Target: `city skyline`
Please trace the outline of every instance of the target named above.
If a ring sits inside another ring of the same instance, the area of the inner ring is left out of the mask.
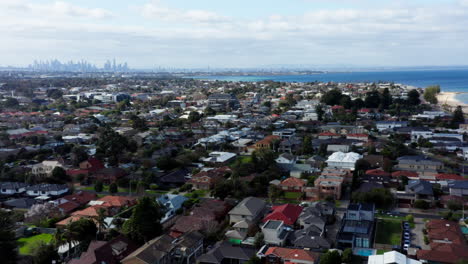
[[[468,19],[468,0],[394,1],[345,0],[324,1],[320,0],[267,1],[218,3],[219,1],[203,0],[195,2],[158,0],[123,1],[92,1],[6,0],[0,2],[0,14],[4,19],[0,32],[3,36],[0,51],[3,56],[0,65],[25,66],[36,60],[42,60],[79,61],[83,59],[93,64],[102,65],[110,58],[128,62],[135,69],[153,69],[159,67],[198,68],[240,68],[263,67],[270,65],[345,65],[368,66],[416,66],[423,65],[442,66],[466,64],[468,37],[466,26]]]

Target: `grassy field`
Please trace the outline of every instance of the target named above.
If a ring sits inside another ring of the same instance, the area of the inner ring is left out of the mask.
[[[189,193],[187,193],[183,196],[190,198],[199,198],[204,197],[207,193],[207,191],[205,190],[196,190]]]
[[[301,198],[303,194],[300,192],[285,192],[284,194],[284,198],[287,199],[297,199]]]
[[[51,243],[53,239],[53,235],[49,234],[38,234],[40,235],[33,236],[26,238],[20,238],[18,241],[19,249],[19,253],[22,255],[27,255],[31,254],[31,251],[36,243],[38,243],[41,241],[45,243]]]
[[[377,255],[382,255],[387,252],[389,252],[387,250],[379,249],[377,251]]]
[[[376,243],[382,244],[395,245],[399,245],[401,242],[401,235],[402,231],[401,226],[401,221],[397,220],[381,219],[379,219],[377,225]]]

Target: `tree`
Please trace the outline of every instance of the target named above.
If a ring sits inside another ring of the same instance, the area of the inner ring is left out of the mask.
[[[144,131],[148,130],[148,127],[145,120],[134,114],[130,116],[130,119],[132,124],[132,128],[136,129],[140,131]]]
[[[454,126],[458,125],[462,123],[464,123],[465,120],[463,111],[461,107],[462,106],[457,106],[454,112],[453,111],[453,116],[451,122]]]
[[[409,223],[414,223],[414,216],[412,214],[408,214],[405,218],[405,220]]]
[[[190,112],[190,113],[188,117],[188,121],[191,123],[192,123],[196,122],[200,120],[201,116],[198,111],[194,111]]]
[[[19,103],[17,99],[10,97],[9,98],[8,97],[4,103],[4,106],[8,108],[15,108],[19,106]]]
[[[142,197],[139,201],[133,210],[130,219],[124,223],[124,231],[133,239],[140,242],[146,242],[159,235],[162,233],[162,227],[160,223],[162,216],[162,211],[158,204],[150,197]]]
[[[74,146],[71,151],[71,159],[74,166],[78,166],[79,164],[80,163],[88,159],[88,154],[85,148],[81,146]]]
[[[2,263],[8,264],[12,264],[16,263],[17,250],[17,242],[15,236],[15,225],[10,216],[9,213],[2,210],[0,210],[0,256],[2,256]]]
[[[388,109],[392,103],[392,97],[388,88],[385,88],[382,93],[381,100],[380,100],[382,105],[384,109]]]
[[[273,203],[279,198],[283,195],[283,192],[281,188],[277,186],[273,185],[270,185],[268,189],[268,193],[270,200],[271,203]]]
[[[307,136],[304,137],[302,148],[302,154],[307,155],[309,155],[313,154],[314,150],[313,152],[312,139],[311,137],[307,135]]]
[[[264,235],[262,232],[258,232],[255,236],[254,245],[254,247],[258,249],[262,247],[265,244]]]
[[[425,88],[423,96],[426,101],[432,104],[437,104],[438,102],[437,98],[437,94],[440,93],[440,86],[438,85],[432,85],[434,86],[429,86],[426,88]]]
[[[408,92],[408,97],[407,101],[409,105],[415,105],[415,106],[420,104],[420,95],[418,91],[414,89],[413,89]]]
[[[453,200],[449,200],[447,204],[447,208],[452,211],[457,211],[462,209],[462,203],[458,201]]]
[[[343,106],[346,109],[350,109],[352,106],[352,102],[350,96],[346,95],[342,95],[342,97],[341,97],[339,105]]]
[[[114,194],[118,192],[118,187],[116,183],[111,183],[109,186],[109,192],[112,194]]]
[[[43,204],[36,204],[32,205],[30,209],[24,214],[24,221],[28,223],[33,223],[37,225],[42,221],[48,218],[52,218],[61,216],[62,215],[59,209],[54,204],[50,203],[45,203]]]
[[[429,203],[423,200],[417,200],[413,203],[413,207],[420,209],[429,209]]]
[[[73,240],[88,243],[95,238],[97,232],[97,228],[96,225],[93,220],[84,218],[83,218],[71,223],[68,228],[70,230],[70,234],[72,234]]]
[[[32,247],[31,252],[32,257],[33,255],[33,263],[36,264],[49,264],[53,262],[51,261],[56,261],[60,258],[56,250],[54,245],[52,243],[48,244],[43,242],[44,241],[39,241]]]
[[[351,248],[346,248],[343,252],[341,258],[341,263],[351,263],[352,261],[353,253]]]
[[[321,256],[319,264],[340,264],[341,262],[341,258],[340,253],[336,250],[330,250]]]
[[[366,93],[366,96],[364,101],[367,108],[375,108],[379,107],[380,101],[380,95],[378,91],[371,91]]]
[[[322,96],[321,101],[323,103],[327,105],[339,105],[342,96],[342,92],[341,91],[337,89],[334,89],[327,92]]]
[[[355,202],[364,203],[373,203],[375,204],[377,208],[384,208],[382,209],[388,208],[393,204],[394,198],[392,194],[389,189],[379,188],[375,188],[368,192],[356,192],[352,194],[352,198]]]
[[[61,184],[66,183],[69,179],[68,175],[67,175],[65,170],[61,167],[56,166],[52,171],[51,176],[51,177],[46,180],[51,183],[56,183]]]
[[[356,161],[355,166],[355,171],[362,172],[366,171],[366,170],[370,169],[371,165],[368,161],[363,159],[360,159]]]
[[[95,183],[94,190],[97,192],[102,192],[103,190],[103,183],[102,181],[98,181]]]
[[[108,227],[107,222],[105,222],[105,219],[107,214],[105,210],[106,209],[100,208],[97,212],[98,215],[95,218],[98,229],[98,233],[101,234],[103,230],[104,229]]]
[[[322,105],[320,104],[318,104],[315,108],[315,110],[317,114],[318,120],[321,121],[323,120],[323,115],[324,117],[325,112]]]
[[[99,135],[99,139],[97,143],[97,153],[103,155],[107,157],[112,157],[118,161],[118,159],[125,150],[130,150],[130,145],[126,137],[123,136],[113,130],[109,127],[108,127],[101,131]]]

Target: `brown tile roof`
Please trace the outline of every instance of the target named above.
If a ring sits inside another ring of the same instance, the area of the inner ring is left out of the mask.
[[[292,177],[290,177],[282,181],[280,185],[282,186],[289,187],[301,187],[305,186],[307,182],[304,180],[298,178]]]

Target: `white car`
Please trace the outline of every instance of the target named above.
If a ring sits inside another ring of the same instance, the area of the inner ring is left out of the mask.
[[[410,246],[410,244],[404,244],[403,248],[406,252],[409,248]]]

